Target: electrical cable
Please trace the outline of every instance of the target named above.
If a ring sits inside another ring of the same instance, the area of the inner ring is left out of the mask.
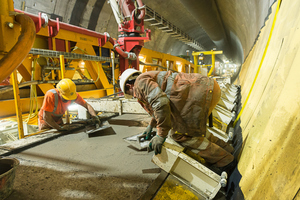
[[[281,0],[278,0],[278,2],[274,18],[270,32],[268,40],[266,45],[265,48],[260,64],[257,71],[253,82],[249,92],[242,108],[238,115],[233,124],[233,127],[235,127],[235,126],[238,121],[240,117],[243,112],[243,111],[247,104],[249,98],[251,94],[253,89],[259,73],[265,57],[266,53],[268,49],[269,45],[272,35],[274,29],[277,16],[281,2]]]

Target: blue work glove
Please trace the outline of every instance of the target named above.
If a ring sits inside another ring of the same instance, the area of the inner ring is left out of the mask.
[[[149,147],[150,150],[154,150],[155,154],[156,155],[161,153],[162,146],[164,142],[167,139],[165,138],[164,138],[158,135],[156,135],[150,140]]]
[[[150,138],[152,131],[153,127],[150,125],[149,124],[145,130],[144,130],[143,134],[146,134],[146,138],[144,139],[148,140]]]

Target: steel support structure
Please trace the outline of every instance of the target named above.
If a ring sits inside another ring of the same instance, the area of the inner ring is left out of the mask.
[[[19,89],[18,85],[17,74],[16,70],[11,74],[12,78],[14,93],[14,97],[16,112],[17,119],[18,125],[18,129],[19,139],[25,138],[24,137],[23,125],[22,114],[22,110],[20,102]]]
[[[208,74],[208,76],[211,76],[213,69],[214,71],[215,65],[215,55],[218,54],[223,54],[223,51],[218,51],[210,50],[212,51],[207,51],[193,52],[192,55],[194,57],[195,73],[199,73],[198,70],[199,65],[201,67],[203,66],[198,64],[199,59],[198,56],[201,55],[211,55],[212,57],[212,64],[210,65],[204,65],[207,66],[211,66],[211,68]]]

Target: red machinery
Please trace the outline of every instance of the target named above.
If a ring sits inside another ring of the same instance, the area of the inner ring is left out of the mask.
[[[23,13],[31,17],[35,24],[36,28],[36,32],[39,32],[42,26],[47,25],[48,27],[48,33],[50,37],[55,37],[61,28],[62,29],[69,30],[74,32],[81,33],[99,38],[99,46],[103,46],[108,41],[114,46],[114,50],[119,54],[120,64],[120,74],[131,65],[134,69],[139,69],[139,61],[138,57],[141,49],[144,45],[144,40],[151,40],[151,29],[144,30],[145,7],[141,1],[141,0],[134,1],[130,0],[110,0],[110,2],[118,24],[119,24],[118,30],[120,33],[119,37],[117,41],[110,37],[108,33],[101,34],[96,32],[61,22],[57,20],[51,20],[46,18],[40,14],[38,16],[23,12],[15,9],[15,11]],[[141,34],[146,34],[146,37],[141,37],[140,33]]]
[[[121,73],[131,65],[134,68],[138,70],[139,68],[139,61],[138,57],[145,40],[151,40],[151,29],[144,30],[144,26],[145,8],[141,0],[131,1],[133,0],[110,0],[110,3],[116,18],[118,25],[119,23],[118,31],[122,34],[119,37],[117,42],[114,47],[120,46],[124,52],[129,52],[127,57],[121,54],[120,55],[120,71]],[[140,33],[143,34],[146,33],[146,37],[141,37]],[[131,60],[131,63],[128,61]]]

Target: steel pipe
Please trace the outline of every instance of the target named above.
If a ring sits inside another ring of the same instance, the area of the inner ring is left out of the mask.
[[[29,16],[21,14],[17,14],[15,18],[18,23],[20,23],[21,27],[21,34],[19,37],[17,42],[13,47],[0,61],[0,72],[1,70],[0,78],[0,82],[1,82],[11,74],[23,61],[27,56],[34,43],[36,34],[35,31],[35,26],[32,20]]]
[[[141,11],[140,12],[139,16],[137,16],[137,19],[140,20],[144,19],[145,15],[145,7],[142,2],[142,0],[137,0],[138,5],[139,7],[137,8]]]

